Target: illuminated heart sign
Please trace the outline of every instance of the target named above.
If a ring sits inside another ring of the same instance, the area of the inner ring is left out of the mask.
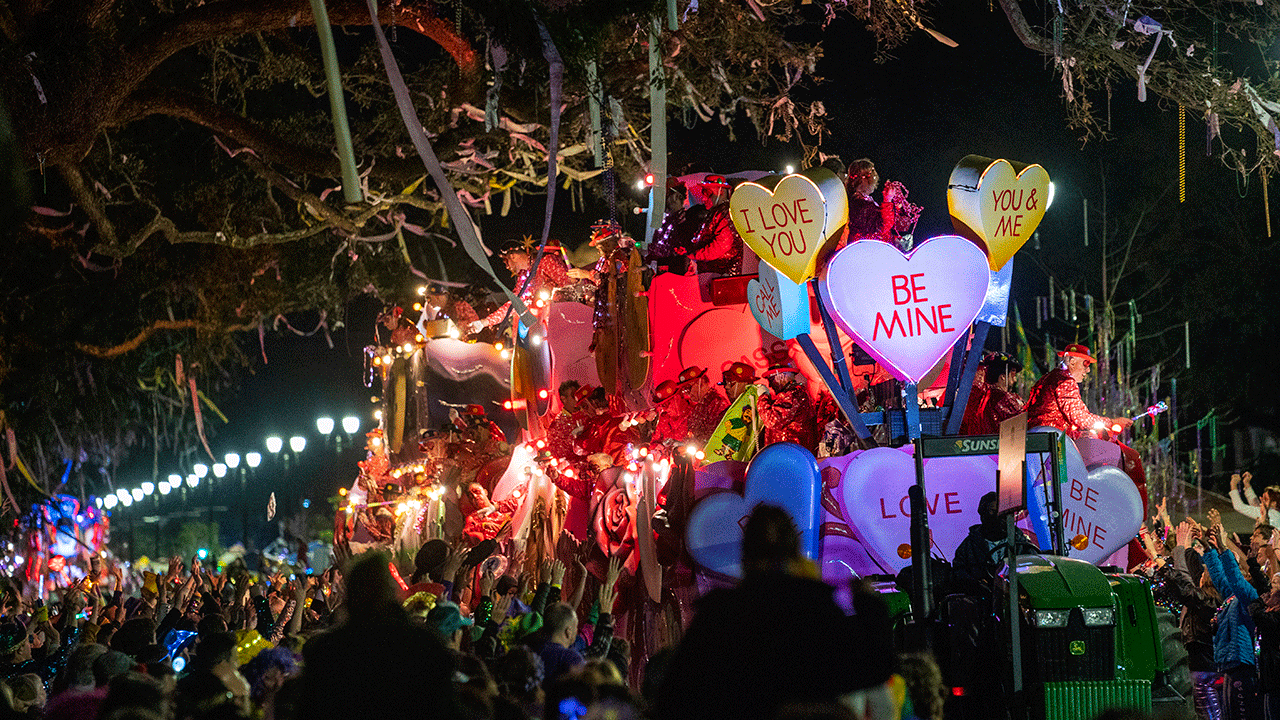
[[[1002,159],[996,160],[976,155],[969,155],[962,159],[953,170],[948,185],[948,207],[957,233],[980,243],[987,248],[990,270],[999,270],[1022,246],[1037,228],[1047,206],[1050,178],[1044,168],[1035,164],[1012,163]]]
[[[895,572],[909,564],[910,560],[899,555],[898,547],[910,541],[910,504],[907,491],[915,482],[915,468],[912,456],[900,449],[874,448],[859,453],[846,466],[837,491],[845,518],[880,566]],[[982,495],[995,489],[996,461],[992,455],[926,459],[924,466],[927,508],[930,528],[937,551],[949,559],[977,520],[977,506]]]
[[[748,304],[757,322],[772,335],[784,341],[811,330],[808,289],[806,285],[792,282],[767,264],[760,264],[758,278],[750,280],[747,287]]]
[[[763,260],[795,283],[802,284],[814,275],[819,253],[828,238],[847,222],[848,208],[847,195],[839,179],[826,168],[814,168],[799,174],[762,178],[761,183],[745,182],[735,188],[730,199],[730,210],[735,228],[746,244]]]
[[[857,240],[835,254],[828,263],[822,280],[833,316],[844,331],[856,339],[859,345],[900,379],[916,382],[925,376],[962,336],[983,305],[990,277],[985,254],[971,242],[959,236],[939,236],[923,242],[905,256],[892,245],[874,240]]]

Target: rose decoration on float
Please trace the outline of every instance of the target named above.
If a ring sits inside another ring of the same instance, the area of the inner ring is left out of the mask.
[[[591,530],[598,546],[607,558],[617,557],[629,574],[636,574],[640,559],[636,550],[636,516],[638,497],[636,475],[625,470],[612,475],[612,482],[598,482],[591,499]],[[602,474],[601,480],[605,480],[606,474]]]
[[[930,238],[905,255],[890,244],[874,240],[859,240],[838,251],[828,262],[822,278],[828,308],[838,325],[897,378],[914,383],[924,377],[963,336],[983,306],[990,278],[986,255],[967,239],[951,235]]]
[[[847,223],[848,199],[842,183],[836,175],[826,168],[816,167],[797,174],[764,177],[758,182],[743,182],[735,188],[730,199],[730,212],[735,228],[745,243],[765,262],[796,284],[802,284],[814,276],[819,256],[828,239]]]
[[[949,210],[956,233],[986,248],[990,270],[999,271],[1034,233],[1049,203],[1050,179],[1046,170],[1038,164],[1016,163],[1002,159],[995,160],[977,155],[963,157],[953,170],[949,180],[947,193]]]

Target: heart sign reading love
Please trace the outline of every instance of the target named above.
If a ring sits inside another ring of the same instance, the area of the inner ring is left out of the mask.
[[[898,379],[915,382],[923,378],[964,334],[983,306],[990,278],[986,256],[971,242],[959,236],[941,236],[924,241],[906,256],[889,244],[874,240],[857,240],[835,254],[827,264],[822,280],[829,309],[840,327]]]
[[[1048,205],[1050,181],[1047,171],[1041,165],[1017,163],[1002,159],[995,160],[977,155],[969,155],[962,159],[953,170],[949,180],[947,193],[949,210],[956,232],[987,248],[990,269],[997,272],[1018,251],[1038,226]]]
[[[758,182],[745,182],[735,188],[730,199],[730,210],[735,228],[746,244],[763,260],[795,283],[802,284],[814,275],[819,254],[829,238],[847,222],[848,210],[847,194],[840,180],[829,170],[820,167],[782,177],[774,176],[763,178]]]
[[[797,284],[782,276],[768,264],[760,264],[758,278],[748,281],[747,292],[748,303],[754,317],[761,326],[776,338],[783,340],[791,339],[811,329],[808,288],[804,283]]]

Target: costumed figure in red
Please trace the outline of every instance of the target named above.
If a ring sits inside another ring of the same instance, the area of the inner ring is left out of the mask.
[[[911,234],[922,210],[920,206],[913,205],[907,200],[908,192],[902,184],[896,181],[887,181],[882,194],[883,203],[877,203],[871,196],[878,186],[880,178],[871,160],[863,158],[855,161],[850,165],[846,186],[849,207],[847,236],[837,246],[837,251],[849,242],[861,239],[877,239],[894,245],[904,252],[911,249],[913,242]]]
[[[556,288],[572,284],[574,280],[571,276],[561,253],[546,251],[538,264],[536,274],[533,274],[532,260],[530,247],[521,242],[511,241],[503,246],[500,254],[507,268],[515,277],[514,284],[522,300],[531,307],[544,291],[549,294],[554,292]],[[511,304],[507,302],[484,318],[471,323],[469,330],[473,333],[500,323],[507,314]]]
[[[663,222],[654,234],[645,254],[645,261],[653,266],[657,272],[669,271],[684,274],[688,269],[690,248],[694,246],[707,218],[708,209],[704,203],[695,203],[686,208],[685,203],[689,191],[678,178],[670,178],[667,185],[666,212]]]
[[[467,543],[473,546],[484,540],[495,539],[509,524],[520,504],[519,495],[514,495],[495,504],[490,499],[486,490],[481,484],[473,482],[467,485],[466,490],[459,501],[459,506],[465,517],[463,535]]]
[[[651,441],[655,445],[683,443],[689,432],[689,408],[687,400],[675,381],[668,379],[658,384],[653,393],[653,401],[657,409],[657,419]]]
[[[677,383],[687,400],[689,408],[688,421],[688,430],[691,441],[699,447],[705,445],[720,423],[730,403],[712,385],[705,368],[691,366],[683,370],[678,377]]]
[[[761,395],[756,404],[762,425],[761,447],[780,442],[794,442],[814,452],[818,439],[819,429],[816,423],[813,404],[804,385],[798,378],[799,370],[789,363],[771,366],[764,374],[771,391]]]
[[[1021,398],[1011,390],[1022,368],[1021,364],[1009,356],[1001,353],[988,357],[978,369],[983,381],[980,385],[975,379],[960,428],[960,435],[998,434],[1000,423],[1022,412],[1024,404]]]
[[[387,309],[379,316],[378,321],[386,328],[391,331],[387,345],[398,346],[414,341],[419,333],[417,327],[403,316],[403,308],[396,305]]]
[[[730,215],[729,198],[731,190],[730,184],[722,175],[706,175],[700,187],[704,205],[707,209],[706,217],[693,241],[688,253],[689,258],[696,262],[698,272],[715,273],[722,275],[736,275],[740,273],[744,245],[734,226]]]
[[[1072,344],[1057,354],[1063,359],[1059,366],[1038,380],[1030,392],[1026,408],[1028,413],[1028,427],[1046,426],[1060,429],[1073,439],[1081,437],[1081,433],[1097,429],[1108,429],[1118,425],[1120,430],[1131,426],[1133,421],[1126,417],[1108,418],[1091,413],[1081,398],[1079,384],[1087,375],[1096,360],[1084,345]]]
[[[470,329],[478,319],[478,315],[472,305],[456,296],[440,283],[431,283],[426,288],[424,296],[428,319],[433,320],[451,320],[459,333],[459,339],[466,340],[471,334]]]

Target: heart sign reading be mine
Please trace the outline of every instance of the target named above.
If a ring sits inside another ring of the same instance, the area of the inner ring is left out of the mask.
[[[986,256],[976,245],[962,237],[951,235],[929,239],[904,256],[895,246],[876,240],[859,240],[838,251],[827,264],[822,280],[832,315],[843,330],[898,379],[915,382],[923,378],[964,334],[982,308],[990,279]]]
[[[758,182],[745,182],[735,188],[730,199],[730,210],[735,228],[744,241],[760,258],[796,284],[802,284],[814,275],[819,254],[828,239],[847,222],[848,208],[847,194],[841,182],[830,170],[819,167],[809,169],[800,174],[765,177]]]
[[[996,160],[976,155],[969,155],[962,159],[953,170],[949,180],[947,193],[949,210],[956,232],[988,249],[989,269],[997,272],[1017,252],[1036,229],[1043,216],[1048,203],[1050,179],[1044,168],[1035,164],[1012,163],[1002,159]]]
[[[767,264],[760,264],[757,278],[748,281],[747,292],[748,303],[754,317],[763,328],[779,340],[789,340],[811,329],[808,289],[806,285],[792,282]]]

